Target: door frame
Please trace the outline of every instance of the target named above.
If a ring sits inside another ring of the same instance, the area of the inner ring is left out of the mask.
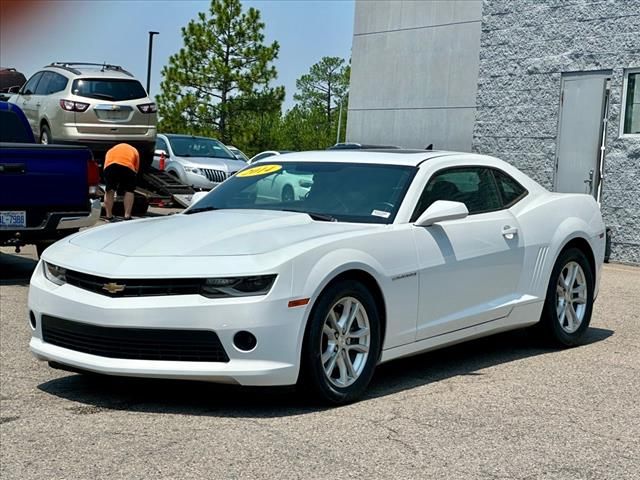
[[[609,111],[611,79],[613,74],[613,70],[595,70],[593,71],[584,71],[562,72],[561,79],[559,101],[559,111],[557,125],[556,146],[554,160],[553,180],[552,185],[554,193],[557,189],[559,162],[559,148],[561,137],[561,131],[563,111],[563,99],[565,83],[566,79],[574,79],[577,77],[602,77],[606,80],[604,94],[602,100],[600,129],[598,137],[600,138],[600,148],[597,152],[595,165],[593,182],[591,195],[598,201],[600,200],[601,185],[603,176],[603,167],[605,154],[606,140],[606,131],[609,119],[608,116]]]

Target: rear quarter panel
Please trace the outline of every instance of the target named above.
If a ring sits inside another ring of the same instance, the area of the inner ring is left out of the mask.
[[[601,270],[604,259],[605,239],[605,228],[598,204],[592,196],[579,194],[565,194],[545,192],[532,195],[512,208],[520,223],[526,250],[523,271],[519,291],[544,299],[551,273],[560,252],[572,239],[581,238],[589,243],[595,260],[596,292],[598,287]]]

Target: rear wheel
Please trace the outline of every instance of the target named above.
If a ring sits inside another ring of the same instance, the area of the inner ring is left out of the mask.
[[[311,315],[305,338],[302,356],[301,385],[315,398],[319,398],[322,402],[337,405],[354,401],[363,394],[373,375],[380,351],[381,336],[380,319],[375,302],[371,294],[362,284],[352,281],[341,281],[328,287],[318,300]]]
[[[53,143],[53,141],[51,135],[50,129],[47,124],[43,124],[41,128],[40,139],[40,143],[43,144],[47,145]]]
[[[294,193],[293,188],[289,185],[285,185],[282,191],[281,197],[283,203],[286,203],[294,201]]]
[[[569,248],[561,253],[554,267],[548,287],[541,320],[541,325],[546,336],[552,343],[562,346],[574,346],[579,344],[589,326],[592,314],[594,294],[594,274],[588,260],[581,250],[574,248]]]

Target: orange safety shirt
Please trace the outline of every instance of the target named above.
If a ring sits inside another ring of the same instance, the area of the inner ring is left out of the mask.
[[[130,145],[125,143],[121,143],[113,147],[107,151],[105,159],[104,168],[106,168],[112,164],[118,164],[129,168],[137,173],[139,169],[140,159],[137,149]]]

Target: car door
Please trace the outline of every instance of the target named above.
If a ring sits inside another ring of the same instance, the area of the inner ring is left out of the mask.
[[[518,221],[503,202],[491,169],[477,166],[446,168],[434,174],[427,183],[413,216],[413,221],[432,203],[439,199],[465,203],[470,215],[463,219],[440,222],[428,227],[413,227],[418,255],[420,292],[419,301],[419,314],[416,339],[421,340],[466,328],[506,316],[511,310],[510,302],[518,296],[517,289],[522,271],[524,256],[523,242]]]
[[[16,104],[21,108],[28,120],[35,138],[38,140],[40,135],[39,128],[39,119],[37,107],[37,98],[36,91],[39,83],[45,72],[38,72],[30,78],[27,82],[21,89],[16,101]]]

